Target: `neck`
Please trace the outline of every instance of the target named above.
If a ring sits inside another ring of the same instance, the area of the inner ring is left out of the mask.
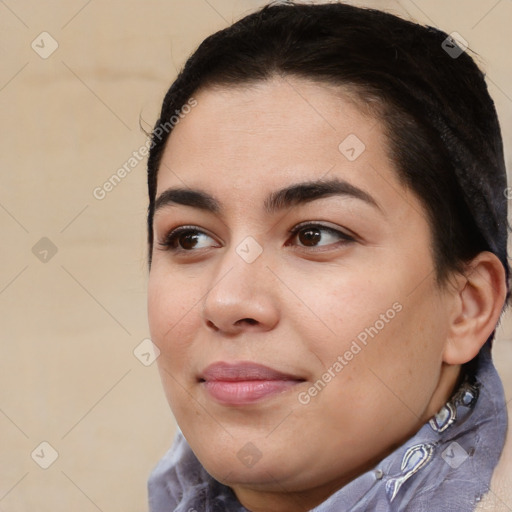
[[[437,387],[433,394],[429,403],[426,408],[423,417],[423,424],[435,415],[451,397],[461,383],[463,376],[460,365],[450,365],[443,363]]]

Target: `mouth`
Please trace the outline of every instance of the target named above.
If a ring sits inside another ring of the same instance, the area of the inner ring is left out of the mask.
[[[235,363],[217,362],[208,366],[198,378],[198,382],[202,385],[208,395],[216,401],[224,405],[237,406],[247,405],[267,399],[284,392],[305,381],[305,379],[298,376],[281,372],[266,366],[251,362],[241,362]]]

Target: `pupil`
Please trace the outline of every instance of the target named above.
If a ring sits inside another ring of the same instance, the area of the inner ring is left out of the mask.
[[[306,230],[302,231],[303,235],[300,242],[304,244],[305,245],[313,245],[321,240],[321,235],[318,229],[313,229],[311,228]]]
[[[194,247],[196,245],[197,241],[197,234],[193,234],[190,233],[182,235],[182,247],[185,249],[190,249]]]

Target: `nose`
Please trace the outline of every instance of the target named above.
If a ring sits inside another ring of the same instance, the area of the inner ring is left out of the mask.
[[[225,256],[213,275],[209,290],[203,298],[202,317],[208,329],[230,335],[234,335],[249,330],[253,332],[272,330],[278,322],[279,314],[276,290],[276,281],[274,275],[266,265],[263,254],[250,264],[245,261],[232,249]]]

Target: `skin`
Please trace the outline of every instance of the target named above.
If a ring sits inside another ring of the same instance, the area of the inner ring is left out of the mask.
[[[173,203],[160,208],[154,216],[154,244],[148,291],[148,313],[152,339],[161,352],[158,363],[166,396],[180,428],[202,464],[212,476],[232,488],[243,505],[253,512],[309,510],[326,500],[329,495],[370,468],[416,432],[449,398],[459,378],[460,365],[474,357],[496,323],[504,299],[503,268],[494,255],[482,252],[469,269],[472,278],[456,275],[447,287],[436,284],[431,248],[431,232],[424,208],[415,194],[401,185],[387,153],[387,143],[381,123],[363,114],[351,100],[337,89],[290,77],[278,78],[243,87],[207,89],[196,93],[197,106],[174,128],[166,146],[159,171],[157,197],[170,187],[202,189],[223,204],[221,214]],[[226,406],[212,399],[197,378],[203,368],[214,362],[253,361],[305,379],[286,391],[246,406]],[[263,207],[267,194],[302,181],[341,178],[369,194],[378,206],[343,194],[324,197],[270,214]],[[299,401],[367,327],[373,326],[395,304],[401,309],[306,405]],[[181,236],[182,252],[173,252],[161,245],[170,231],[181,225],[194,225],[200,232],[194,244]],[[312,246],[303,234],[291,235],[288,230],[305,221],[330,227],[352,235],[350,242],[329,231],[318,231]],[[356,134],[367,148],[352,162],[337,147],[350,134]],[[235,251],[248,235],[254,238],[264,251],[250,264]],[[249,450],[261,458],[249,467],[239,455]]]

